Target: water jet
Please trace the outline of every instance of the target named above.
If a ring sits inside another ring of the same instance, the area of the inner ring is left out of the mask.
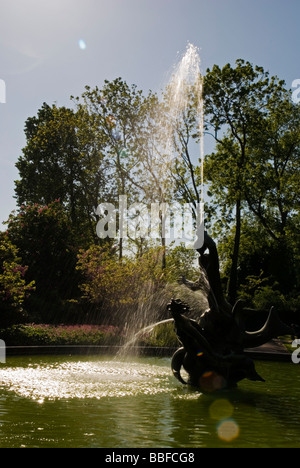
[[[174,324],[180,345],[174,354],[170,365],[171,354],[166,358],[149,357],[93,356],[25,356],[8,357],[6,364],[0,366],[0,447],[21,447],[116,448],[157,448],[244,447],[299,447],[300,429],[299,403],[300,391],[298,368],[290,363],[270,363],[254,362],[245,352],[246,348],[256,347],[275,336],[292,331],[280,321],[272,309],[265,325],[255,332],[247,332],[245,322],[246,307],[243,303],[229,304],[222,293],[217,249],[215,243],[203,229],[199,244],[194,245],[200,256],[200,277],[196,283],[182,277],[172,299],[170,291],[164,291],[164,296],[144,304],[143,300],[134,318],[136,328],[133,340],[161,325]],[[156,302],[161,302],[169,316],[145,327],[143,321],[137,322],[137,314],[144,318]],[[189,69],[189,59],[196,58],[196,71],[200,64],[191,47],[184,63]],[[203,186],[199,204],[204,203]],[[184,76],[183,65],[179,75]],[[203,144],[200,154],[203,159]],[[264,379],[264,385],[257,385]]]

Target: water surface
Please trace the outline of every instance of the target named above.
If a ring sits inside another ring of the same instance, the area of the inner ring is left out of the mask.
[[[0,447],[79,448],[101,447],[106,448],[164,448],[239,447],[300,447],[300,367],[291,363],[272,363],[260,362],[256,364],[258,372],[266,379],[266,383],[243,381],[237,389],[208,395],[184,387],[175,380],[170,370],[170,359],[160,358],[142,358],[125,360],[109,357],[47,357],[8,358],[7,365],[0,365]]]

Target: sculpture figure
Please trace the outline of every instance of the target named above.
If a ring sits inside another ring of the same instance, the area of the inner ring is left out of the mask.
[[[280,320],[275,310],[271,308],[266,322],[260,330],[251,333],[246,330],[246,315],[248,310],[242,301],[239,301],[233,306],[227,302],[223,294],[219,269],[219,259],[215,242],[205,233],[203,248],[198,250],[200,256],[199,260],[201,271],[205,274],[199,281],[193,283],[183,278],[181,282],[191,289],[197,289],[204,288],[208,299],[209,308],[203,312],[197,321],[188,318],[189,306],[178,300],[173,300],[167,307],[174,320],[176,333],[182,345],[174,354],[171,365],[174,376],[183,384],[188,384],[209,392],[224,388],[232,387],[245,378],[257,381],[265,381],[256,371],[254,363],[243,351],[247,348],[254,348],[268,342],[272,339],[285,334],[293,334],[294,330]],[[188,374],[188,381],[184,380],[181,374],[182,366]]]

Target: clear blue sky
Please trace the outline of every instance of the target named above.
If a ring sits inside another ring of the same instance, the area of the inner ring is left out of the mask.
[[[102,87],[104,79],[112,80],[120,76],[130,84],[134,83],[146,92],[150,89],[157,92],[162,88],[170,71],[185,51],[188,41],[200,48],[203,72],[214,64],[223,65],[241,58],[262,66],[271,73],[286,81],[287,87],[291,88],[293,80],[300,79],[299,38],[300,0],[42,0],[0,0],[0,79],[6,83],[6,104],[0,103],[0,225],[15,207],[14,194],[14,181],[19,176],[14,166],[25,144],[24,125],[26,119],[36,114],[43,102],[60,105],[71,105],[70,95],[81,96],[85,85]],[[86,48],[80,48],[79,40],[83,40]]]

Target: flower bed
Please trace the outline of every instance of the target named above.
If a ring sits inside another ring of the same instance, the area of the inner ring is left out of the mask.
[[[71,346],[76,345],[115,345],[122,344],[123,337],[118,327],[101,325],[102,326],[92,325],[60,325],[36,324],[27,324],[14,326],[4,330],[0,330],[0,338],[4,340],[7,346],[60,346],[67,345]]]

